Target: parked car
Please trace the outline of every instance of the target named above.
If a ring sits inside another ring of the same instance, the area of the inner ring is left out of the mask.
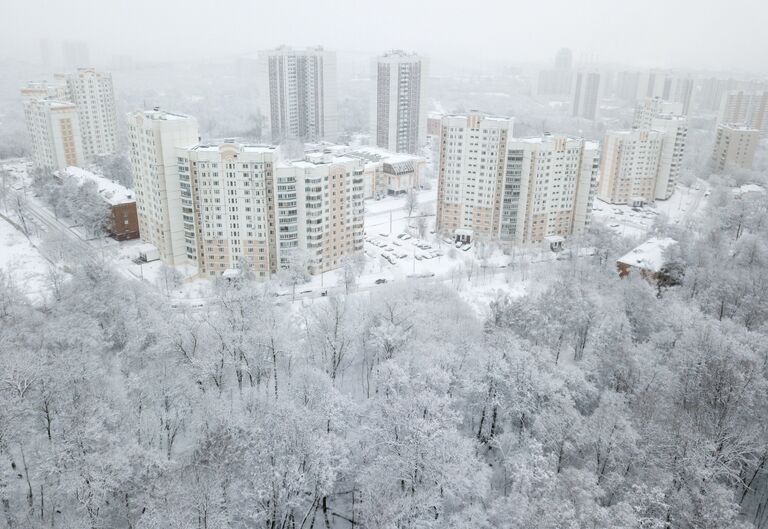
[[[380,284],[384,284],[388,281],[387,280],[383,278],[380,278],[375,281],[375,284],[380,285]]]

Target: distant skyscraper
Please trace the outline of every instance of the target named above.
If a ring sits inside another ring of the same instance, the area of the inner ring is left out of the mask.
[[[654,119],[663,114],[681,115],[683,107],[682,103],[664,101],[661,97],[646,97],[636,105],[633,123],[633,127],[648,129],[652,128]]]
[[[62,46],[63,56],[65,66],[72,68],[85,68],[90,66],[90,60],[87,42],[75,40],[65,41]]]
[[[758,129],[763,133],[768,132],[768,91],[748,91],[741,90],[737,91],[729,91],[722,96],[718,117],[718,124],[742,124],[750,128]]]
[[[282,47],[272,50],[259,52],[262,93],[262,111],[268,119],[272,140],[276,143],[286,139],[296,139],[304,141],[313,141],[324,140],[335,141],[338,134],[336,88],[336,58],[334,52],[326,51],[322,47],[297,50],[287,47]]]
[[[759,130],[740,125],[723,124],[718,126],[716,141],[713,152],[712,163],[712,171],[719,173],[734,170],[743,169],[748,170],[752,168],[753,160],[760,138]]]
[[[376,141],[376,145],[391,151],[416,154],[425,140],[426,130],[426,95],[427,65],[424,59],[415,54],[408,54],[398,49],[377,58],[375,65],[376,93],[373,135]]]
[[[555,70],[570,70],[572,67],[573,59],[573,55],[572,51],[568,48],[561,48],[557,53],[555,57]]]
[[[598,115],[601,81],[599,72],[578,72],[575,77],[573,95],[572,115],[576,117],[580,117],[594,121]]]
[[[85,161],[81,140],[80,127],[77,108],[73,103],[51,99],[27,98],[24,102],[25,119],[32,146],[33,159],[36,166],[53,171],[63,169],[69,166],[82,166]]]
[[[117,132],[115,100],[111,74],[98,71],[92,68],[79,68],[75,74],[70,74],[65,77],[69,100],[76,104],[79,112],[83,147],[86,158],[91,159],[95,156],[115,153],[117,142]]]
[[[662,149],[657,174],[655,194],[655,198],[659,200],[669,199],[673,194],[681,172],[688,131],[687,120],[685,116],[670,114],[661,114],[652,120],[651,129],[663,132]]]
[[[188,263],[188,253],[194,253],[196,248],[188,249],[185,236],[185,226],[193,215],[189,187],[182,192],[179,176],[176,148],[190,146],[199,143],[198,123],[194,118],[155,109],[151,111],[137,111],[127,115],[131,167],[133,172],[141,238],[157,247],[164,263],[171,265]],[[223,167],[215,167],[215,172],[225,176]],[[226,203],[227,198],[210,198],[214,201]]]
[[[556,54],[554,63],[554,69],[543,70],[539,72],[538,81],[536,92],[539,95],[568,95],[571,90],[571,84],[573,75],[571,70],[573,59],[573,55],[570,49],[566,48],[562,48]]]
[[[53,63],[53,55],[50,40],[41,38],[39,42],[40,46],[41,61],[44,67],[50,68]]]

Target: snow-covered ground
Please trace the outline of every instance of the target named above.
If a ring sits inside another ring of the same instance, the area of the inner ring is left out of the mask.
[[[702,210],[709,192],[709,185],[700,179],[693,187],[678,186],[674,194],[669,199],[644,206],[636,211],[632,207],[624,205],[611,205],[596,198],[593,208],[593,219],[604,223],[620,234],[634,238],[647,238],[653,225],[659,215],[664,215],[673,223],[686,225],[695,219]]]
[[[34,302],[43,301],[48,295],[50,291],[48,278],[50,263],[43,258],[40,253],[21,232],[4,218],[0,216],[0,269],[20,291],[24,293]]]

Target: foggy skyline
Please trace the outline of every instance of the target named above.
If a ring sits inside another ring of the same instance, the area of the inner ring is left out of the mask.
[[[40,38],[53,41],[80,40],[88,43],[92,63],[106,64],[115,56],[130,56],[137,61],[206,60],[245,55],[284,44],[297,47],[320,45],[336,51],[373,55],[395,48],[413,50],[440,60],[452,59],[456,64],[506,64],[551,62],[558,47],[572,48],[577,66],[586,56],[598,63],[624,64],[642,68],[676,68],[765,72],[764,50],[768,48],[768,40],[763,25],[768,8],[750,0],[736,0],[723,5],[713,1],[664,2],[659,0],[621,5],[605,0],[582,3],[560,0],[535,5],[486,0],[469,4],[455,0],[417,2],[401,0],[386,2],[340,0],[330,3],[290,0],[278,3],[235,1],[222,5],[196,0],[170,0],[160,3],[144,0],[120,4],[82,0],[55,2],[33,0],[22,3],[5,2],[6,24],[0,35],[0,59],[17,58],[31,62],[40,62]]]

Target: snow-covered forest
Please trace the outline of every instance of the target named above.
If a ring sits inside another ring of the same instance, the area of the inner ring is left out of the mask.
[[[594,256],[554,262],[524,297],[498,296],[480,313],[466,305],[448,282],[406,281],[372,291],[320,299],[302,308],[273,296],[272,285],[241,280],[219,283],[216,299],[200,312],[172,308],[159,292],[121,278],[97,260],[71,260],[72,280],[56,283],[49,303],[33,307],[8,279],[0,287],[0,528],[277,528],[681,528],[714,529],[768,527],[768,326],[768,210],[765,195],[736,197],[726,188],[713,189],[705,221],[691,230],[659,225],[656,230],[681,242],[669,259],[685,272],[680,285],[659,288],[635,276],[619,280],[614,260],[633,245],[597,224],[582,243],[600,249]]]

